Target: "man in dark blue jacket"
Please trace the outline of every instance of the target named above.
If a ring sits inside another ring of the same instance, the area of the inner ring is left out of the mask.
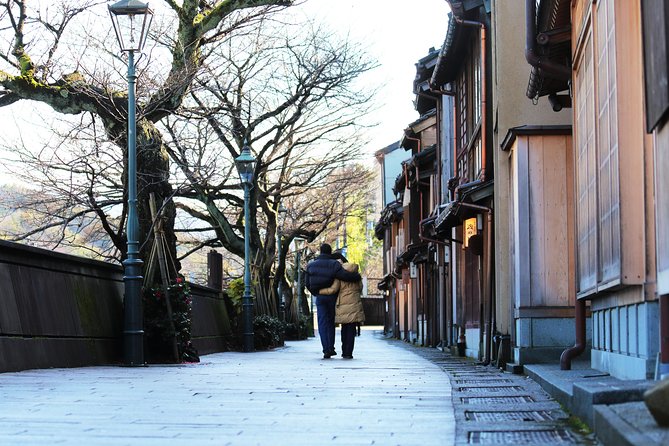
[[[337,295],[320,295],[318,291],[332,286],[335,278],[348,282],[356,282],[361,280],[361,276],[357,273],[354,273],[344,270],[341,263],[332,256],[332,249],[329,244],[325,243],[320,246],[320,255],[308,264],[306,270],[306,287],[315,299],[318,316],[318,331],[323,349],[324,359],[328,359],[336,354],[334,347],[335,339],[335,308],[337,299]]]

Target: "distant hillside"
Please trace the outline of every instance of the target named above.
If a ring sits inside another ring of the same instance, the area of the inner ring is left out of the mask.
[[[23,236],[30,233],[44,224],[43,214],[48,214],[45,203],[39,213],[30,208],[34,199],[33,192],[28,189],[11,185],[0,185],[0,239],[75,255],[102,260],[108,260],[95,253],[109,251],[109,239],[103,235],[101,237],[95,227],[94,221],[90,219],[84,219],[68,224],[65,228],[58,226],[31,235],[25,238]]]

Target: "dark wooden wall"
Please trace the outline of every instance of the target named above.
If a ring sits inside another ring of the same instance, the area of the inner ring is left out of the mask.
[[[377,325],[384,326],[386,321],[385,306],[385,300],[382,295],[378,297],[374,297],[362,298],[363,308],[365,315],[365,325]]]
[[[66,367],[121,363],[123,279],[123,272],[120,266],[6,242],[0,241],[0,372],[13,371],[35,368]],[[209,288],[192,285],[193,305],[193,342],[202,354],[226,350],[226,340],[230,335],[230,326],[221,293]]]
[[[200,355],[217,352],[226,351],[231,340],[232,332],[229,317],[223,296],[221,292],[215,289],[192,284],[191,285],[193,320],[192,337],[194,346],[197,348]]]

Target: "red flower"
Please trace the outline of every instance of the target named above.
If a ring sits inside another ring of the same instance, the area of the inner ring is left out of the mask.
[[[183,282],[183,278],[179,277],[176,278],[176,283],[181,283]]]

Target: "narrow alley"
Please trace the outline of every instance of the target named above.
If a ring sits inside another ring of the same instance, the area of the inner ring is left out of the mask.
[[[356,341],[355,360],[344,360],[338,356],[329,360],[321,359],[319,339],[287,343],[287,347],[267,352],[246,353],[228,352],[204,356],[201,363],[140,368],[106,367],[32,370],[0,374],[0,444],[5,445],[226,445],[442,445],[474,443],[537,444],[579,444],[579,436],[568,429],[558,405],[529,379],[499,372],[448,356],[437,350],[415,347],[396,340],[385,340],[380,332],[370,327]],[[454,409],[451,378],[457,395]]]

